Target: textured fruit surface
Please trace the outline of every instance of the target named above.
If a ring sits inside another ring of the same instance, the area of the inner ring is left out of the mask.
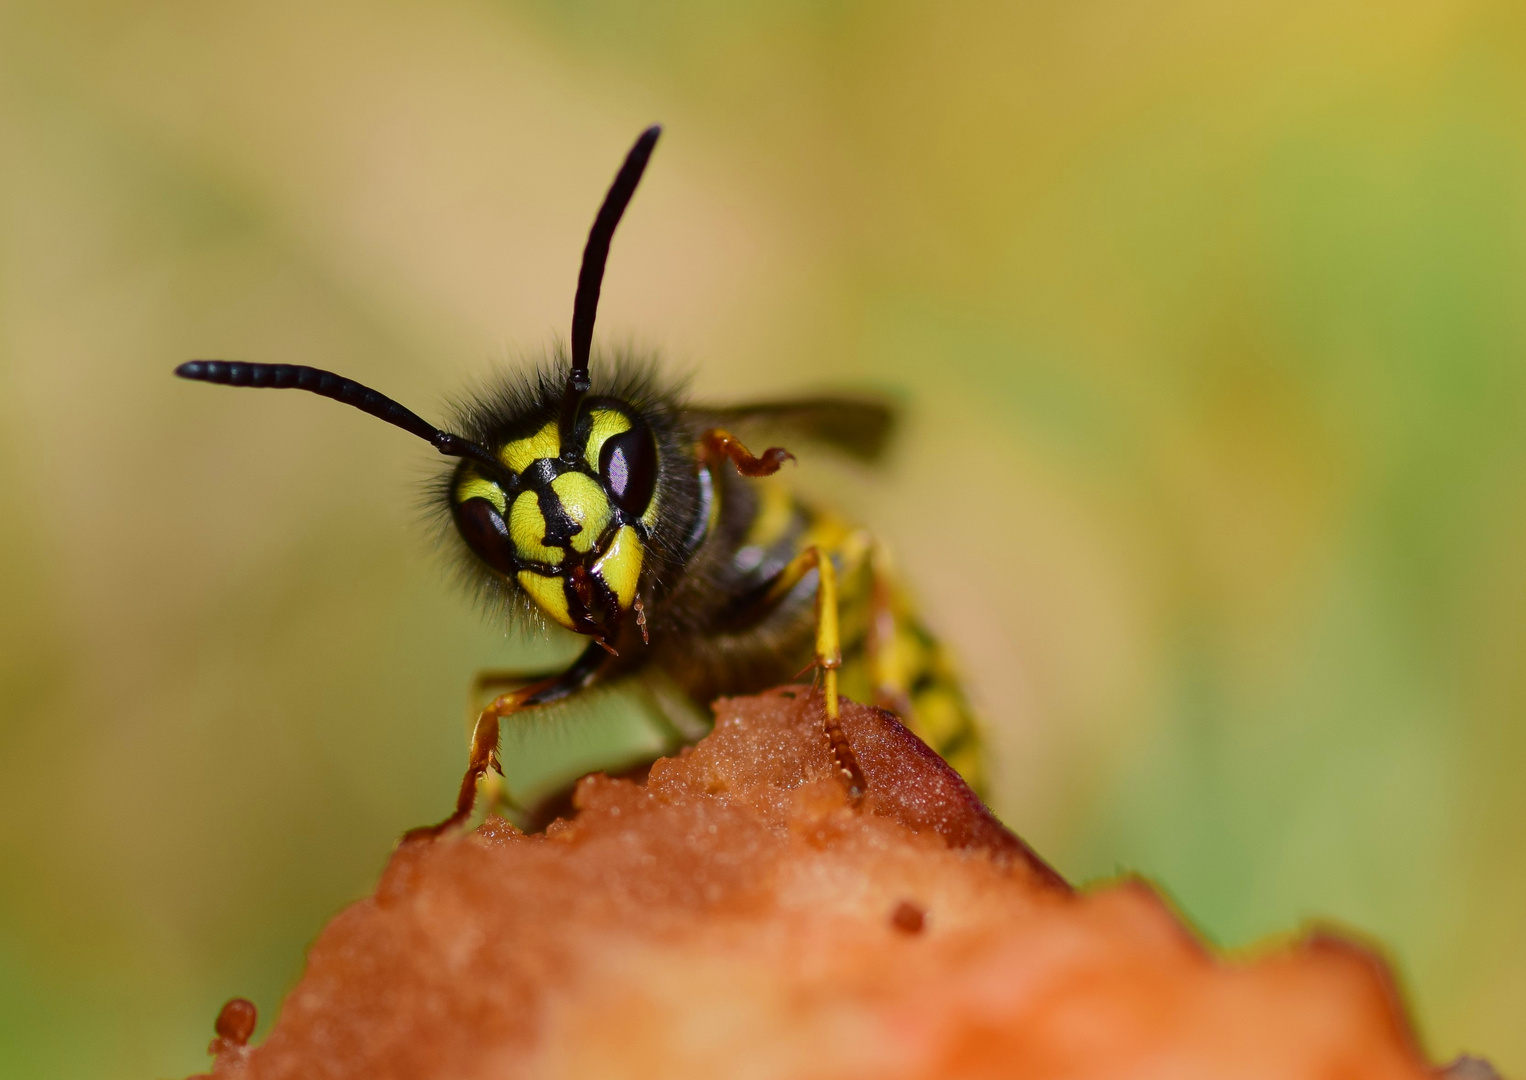
[[[496,817],[464,839],[406,846],[394,856],[375,894],[338,915],[313,946],[305,973],[264,1044],[220,1058],[218,1075],[249,1077],[947,1077],[1428,1077],[1383,965],[1356,945],[1318,936],[1240,964],[1215,958],[1146,884],[1130,881],[1076,894],[983,809],[956,777],[886,713],[847,704],[842,718],[870,784],[862,805],[850,806],[821,736],[818,699],[779,692],[718,702],[716,731],[687,753],[656,763],[645,783],[592,776],[578,787],[575,816],[527,836]]]

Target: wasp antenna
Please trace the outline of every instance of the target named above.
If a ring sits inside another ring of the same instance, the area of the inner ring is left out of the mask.
[[[436,428],[396,401],[357,382],[328,371],[305,366],[280,364],[256,364],[210,360],[195,360],[178,365],[173,374],[186,379],[235,386],[302,390],[327,397],[353,407],[426,440],[444,455],[471,458],[497,471],[503,467],[488,450],[469,440]]]
[[[605,267],[613,234],[639,183],[661,131],[660,125],[652,125],[639,136],[618,172],[595,219],[583,255],[575,297],[571,339],[571,362],[559,425],[563,446],[569,446],[582,400],[590,385],[589,364],[592,335]]]

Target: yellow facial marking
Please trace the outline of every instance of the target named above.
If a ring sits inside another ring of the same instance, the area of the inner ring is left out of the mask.
[[[601,450],[604,443],[608,438],[631,429],[630,420],[623,414],[617,411],[608,409],[595,409],[591,414],[591,426],[585,450],[585,458],[591,469],[598,471]]]
[[[472,473],[466,473],[456,488],[455,495],[457,503],[463,503],[472,498],[482,498],[488,500],[502,515],[507,509],[507,501],[505,493],[498,485]]]
[[[509,527],[510,536],[519,555],[524,558],[553,565],[559,564],[565,555],[564,549],[543,545],[547,524],[539,508],[537,495],[533,492],[524,492],[516,499],[510,512]]]
[[[582,530],[571,537],[571,545],[575,551],[585,553],[593,549],[610,520],[611,510],[605,490],[594,480],[583,473],[569,472],[558,476],[551,482],[551,487],[569,517],[582,526]]]
[[[520,571],[517,575],[518,582],[535,603],[553,620],[569,629],[575,629],[571,619],[562,578],[545,576],[526,571]]]
[[[643,562],[643,549],[635,530],[627,525],[618,530],[608,550],[592,567],[593,574],[602,579],[616,596],[622,610],[629,610],[633,603]]]
[[[500,458],[515,474],[520,473],[534,461],[543,458],[556,458],[560,453],[560,443],[557,420],[549,422],[532,436],[512,441],[504,446],[500,452]]]

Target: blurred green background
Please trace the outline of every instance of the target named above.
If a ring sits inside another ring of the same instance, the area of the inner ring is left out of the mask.
[[[1210,937],[1232,948],[1326,917],[1386,943],[1435,1057],[1470,1049],[1526,1074],[1526,11],[1511,2],[814,3],[395,2],[133,3],[4,0],[0,34],[0,1074],[29,1077],[178,1075],[202,1068],[215,1009],[235,993],[259,1003],[264,1031],[325,918],[369,889],[398,834],[445,811],[462,765],[464,691],[474,669],[530,657],[451,590],[420,522],[420,482],[438,466],[426,446],[326,401],[189,386],[168,376],[180,359],[215,356],[330,365],[437,417],[449,395],[565,331],[585,230],[620,156],[642,124],[661,118],[669,130],[614,248],[599,329],[659,347],[715,400],[855,383],[903,391],[913,410],[900,452],[882,478],[845,477],[811,460],[801,472],[882,531],[967,669],[994,729],[999,810],[1067,875],[1085,881],[1136,868],[1160,882]],[[550,754],[587,734],[541,732]]]

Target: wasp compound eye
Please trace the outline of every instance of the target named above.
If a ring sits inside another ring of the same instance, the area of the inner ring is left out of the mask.
[[[600,450],[599,470],[601,478],[617,505],[628,515],[639,516],[647,509],[654,491],[657,477],[657,448],[651,435],[644,425],[639,425],[607,439]]]
[[[455,518],[460,534],[473,551],[491,568],[510,576],[517,570],[513,543],[507,526],[497,508],[486,499],[473,497],[457,504],[455,508]]]

